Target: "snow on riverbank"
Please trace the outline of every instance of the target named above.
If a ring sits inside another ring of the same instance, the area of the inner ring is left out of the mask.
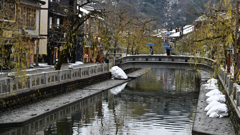
[[[206,115],[212,118],[217,117],[221,118],[225,116],[228,116],[228,111],[226,103],[225,105],[226,99],[224,94],[219,90],[217,82],[217,79],[212,78],[207,81],[207,84],[204,84],[205,87],[210,90],[206,95],[208,98],[207,97],[206,101],[208,104],[205,109],[205,111],[207,111]]]
[[[111,68],[110,71],[112,75],[112,79],[115,79],[113,78],[118,79],[128,79],[128,77],[122,69],[117,66],[115,66]]]

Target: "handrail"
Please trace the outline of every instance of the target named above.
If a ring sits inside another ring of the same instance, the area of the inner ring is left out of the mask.
[[[9,95],[14,94],[14,91],[23,91],[27,90],[41,86],[45,86],[56,83],[68,81],[74,79],[86,77],[90,77],[98,74],[105,73],[109,72],[109,68],[111,64],[112,63],[108,63],[103,64],[99,64],[85,67],[79,67],[67,69],[56,71],[52,71],[39,73],[33,74],[28,74],[24,77],[21,77],[15,78],[15,74],[9,74],[9,77],[0,78],[0,95]],[[28,78],[26,79],[23,78]]]

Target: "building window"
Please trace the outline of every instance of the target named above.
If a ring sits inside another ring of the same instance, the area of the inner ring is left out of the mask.
[[[25,5],[19,5],[18,10],[18,23],[20,28],[25,29],[32,29],[32,30],[36,29],[36,8],[27,6]]]

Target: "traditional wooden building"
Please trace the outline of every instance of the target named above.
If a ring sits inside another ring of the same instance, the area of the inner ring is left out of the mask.
[[[14,63],[19,63],[21,60],[21,66],[27,68],[33,66],[34,60],[34,56],[36,53],[36,49],[38,45],[38,42],[41,37],[39,32],[40,28],[40,15],[41,5],[45,5],[45,2],[41,0],[1,0],[0,5],[0,26],[1,30],[0,34],[1,38],[1,64],[3,68],[8,69],[14,67]]]

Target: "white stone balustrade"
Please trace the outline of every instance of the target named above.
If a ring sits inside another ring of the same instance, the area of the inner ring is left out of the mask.
[[[109,72],[109,64],[100,64],[87,67],[80,67],[76,68],[70,67],[72,68],[56,71],[52,71],[39,73],[33,74],[29,74],[25,76],[20,78],[16,78],[14,72],[13,74],[9,74],[10,77],[0,78],[0,95],[10,95],[14,93],[14,91],[22,91],[31,89],[36,88],[40,86],[46,86],[52,84],[66,81],[74,79],[86,77],[90,77],[99,74]]]

